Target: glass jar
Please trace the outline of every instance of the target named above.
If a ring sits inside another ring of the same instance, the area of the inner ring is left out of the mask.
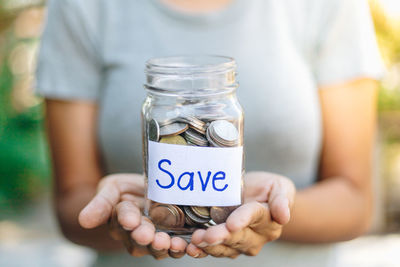
[[[190,237],[192,232],[199,228],[205,228],[225,222],[228,216],[243,200],[243,120],[243,111],[236,97],[236,90],[238,86],[236,79],[236,64],[233,58],[219,56],[182,56],[150,59],[146,65],[146,85],[147,95],[142,108],[143,153],[144,164],[146,201],[144,213],[152,220],[158,230],[185,237]]]

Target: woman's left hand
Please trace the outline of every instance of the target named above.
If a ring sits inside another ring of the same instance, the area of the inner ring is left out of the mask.
[[[225,223],[205,229],[195,231],[191,241],[186,250],[190,256],[198,258],[210,255],[217,257],[227,257],[234,258],[241,254],[255,256],[267,242],[273,241],[279,238],[282,232],[283,225],[287,224],[290,219],[290,212],[293,205],[296,190],[294,185],[288,178],[274,174],[263,172],[252,172],[245,175],[244,200],[245,204],[239,207],[230,215]]]

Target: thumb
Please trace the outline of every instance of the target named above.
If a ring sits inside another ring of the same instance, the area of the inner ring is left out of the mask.
[[[291,209],[295,193],[295,189],[293,183],[289,180],[287,178],[279,177],[279,181],[273,184],[270,193],[268,200],[268,204],[270,209],[273,220],[282,225],[286,224],[290,221],[291,215]]]
[[[287,197],[286,196],[278,195],[269,202],[269,205],[271,213],[273,220],[282,225],[286,224],[289,222],[291,214],[290,215],[289,201]]]
[[[109,218],[110,218],[113,208],[117,203],[120,197],[120,193],[116,186],[104,186],[95,196],[83,209],[80,213],[78,217],[79,224],[84,228],[91,229],[106,223]]]

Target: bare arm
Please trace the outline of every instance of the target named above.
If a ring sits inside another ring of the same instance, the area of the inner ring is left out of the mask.
[[[348,240],[360,235],[367,231],[369,227],[372,211],[371,166],[375,127],[376,111],[376,82],[368,79],[362,79],[349,83],[323,88],[320,93],[324,138],[320,166],[320,181],[315,185],[307,189],[297,192],[291,221],[283,230],[282,239],[301,242],[326,242]]]
[[[78,222],[78,214],[83,208],[95,195],[98,182],[103,175],[99,159],[99,154],[97,150],[96,130],[97,112],[97,108],[96,104],[88,102],[70,102],[66,101],[46,100],[47,113],[48,135],[50,141],[54,170],[54,199],[56,212],[61,229],[65,236],[73,242],[100,250],[108,250],[121,248],[121,244],[110,238],[105,225],[91,230],[83,229]]]

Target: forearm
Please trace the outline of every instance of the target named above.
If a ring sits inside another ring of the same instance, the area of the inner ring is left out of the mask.
[[[345,179],[339,177],[325,180],[305,190],[298,191],[292,213],[292,218],[289,224],[284,227],[283,233],[281,239],[298,242],[331,242],[347,240],[351,239],[365,233],[368,229],[371,216],[372,202],[367,193],[362,192]]]
[[[91,186],[85,187],[83,186],[76,189],[72,192],[65,193],[61,195],[57,194],[58,195],[55,201],[56,212],[61,229],[65,237],[76,244],[87,246],[102,251],[109,251],[122,249],[122,245],[120,242],[113,240],[110,236],[106,225],[89,230],[81,227],[78,222],[78,217],[79,213],[88,202],[92,199],[95,194],[95,189]]]

